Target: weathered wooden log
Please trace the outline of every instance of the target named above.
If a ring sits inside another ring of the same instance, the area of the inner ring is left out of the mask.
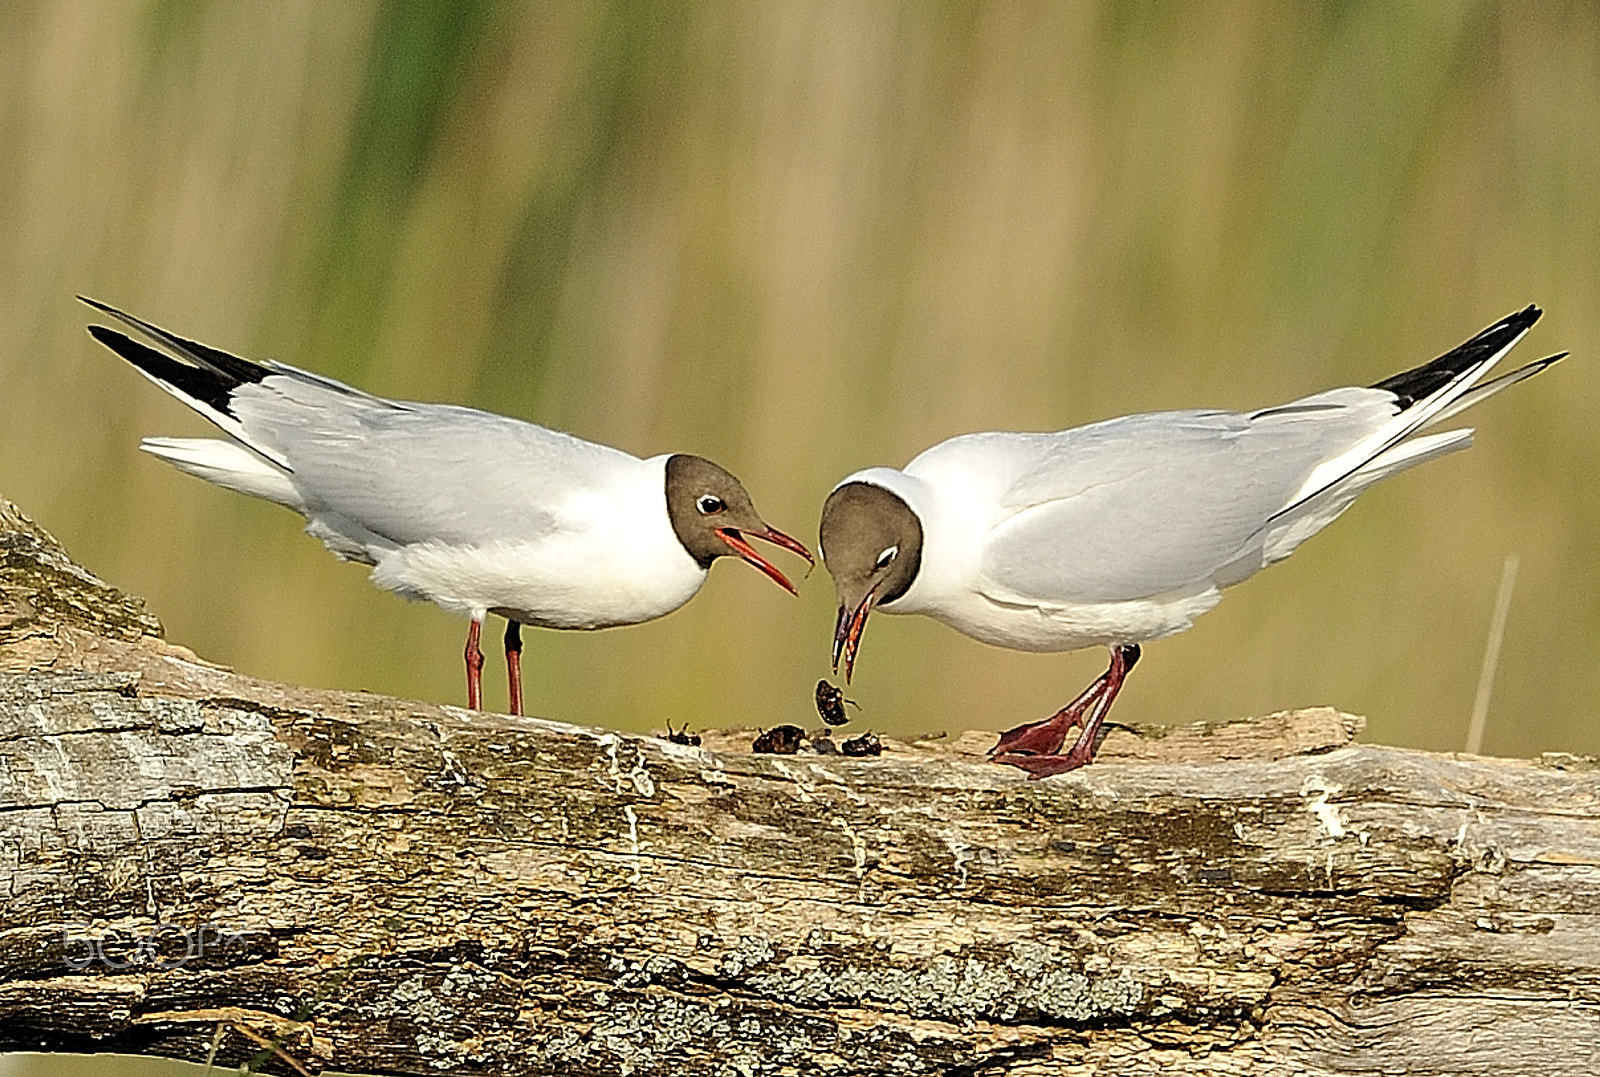
[[[1040,782],[982,760],[993,734],[887,745],[881,758],[750,755],[750,733],[707,735],[704,747],[368,695],[314,691],[241,677],[164,642],[142,604],[93,578],[8,503],[0,508],[0,1049],[123,1051],[239,1062],[275,1043],[274,1065],[390,1073],[599,1074],[845,1074],[1286,1073],[1591,1074],[1600,1070],[1600,771],[1590,759],[1493,760],[1352,744],[1361,721],[1323,708],[1215,727],[1112,732],[1093,767]]]

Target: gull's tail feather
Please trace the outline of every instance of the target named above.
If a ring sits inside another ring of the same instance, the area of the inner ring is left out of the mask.
[[[141,441],[141,449],[169,463],[181,471],[222,487],[283,505],[304,515],[308,511],[303,499],[292,483],[287,472],[237,442],[208,438],[179,438],[153,437]]]

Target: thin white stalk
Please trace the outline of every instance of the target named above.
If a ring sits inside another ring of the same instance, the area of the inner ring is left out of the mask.
[[[1517,554],[1509,554],[1505,560],[1495,608],[1492,618],[1474,704],[1467,734],[1465,751],[1470,754],[1480,754],[1491,696],[1518,566]]]

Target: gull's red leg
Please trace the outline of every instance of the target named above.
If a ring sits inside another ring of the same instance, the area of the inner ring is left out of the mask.
[[[1003,754],[996,750],[993,761],[1019,767],[1027,771],[1033,780],[1079,768],[1092,761],[1096,750],[1099,731],[1128,673],[1141,656],[1138,645],[1116,645],[1111,648],[1111,662],[1107,670],[1073,706],[1093,694],[1079,737],[1066,753],[1058,754],[1061,741],[1057,742],[1054,751],[1049,753],[1031,753],[1012,747]]]
[[[474,618],[471,623],[464,653],[467,675],[468,709],[481,710],[481,673],[484,663],[484,658],[479,647],[479,641],[482,622],[481,618]]]
[[[1104,691],[1110,670],[1092,682],[1075,700],[1049,718],[1019,726],[1003,732],[990,754],[997,755],[1021,752],[1033,755],[1046,755],[1060,752],[1068,730],[1078,723],[1083,713]]]
[[[520,670],[520,657],[522,650],[522,642],[519,623],[514,620],[508,620],[504,640],[508,678],[508,706],[510,715],[522,715],[522,690]]]

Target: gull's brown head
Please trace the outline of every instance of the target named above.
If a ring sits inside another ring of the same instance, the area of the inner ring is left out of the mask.
[[[747,491],[734,475],[707,459],[678,453],[666,461],[665,495],[669,520],[681,544],[703,569],[720,556],[735,555],[757,568],[793,594],[796,589],[783,573],[758,553],[747,540],[752,537],[783,547],[814,565],[814,558],[802,543],[766,523],[757,512]]]
[[[836,673],[842,658],[848,683],[866,621],[873,607],[900,598],[912,585],[921,563],[923,533],[920,520],[902,498],[882,487],[863,482],[848,482],[835,489],[824,504],[821,521],[819,543],[824,562],[835,583],[839,604],[832,654],[832,664]]]

